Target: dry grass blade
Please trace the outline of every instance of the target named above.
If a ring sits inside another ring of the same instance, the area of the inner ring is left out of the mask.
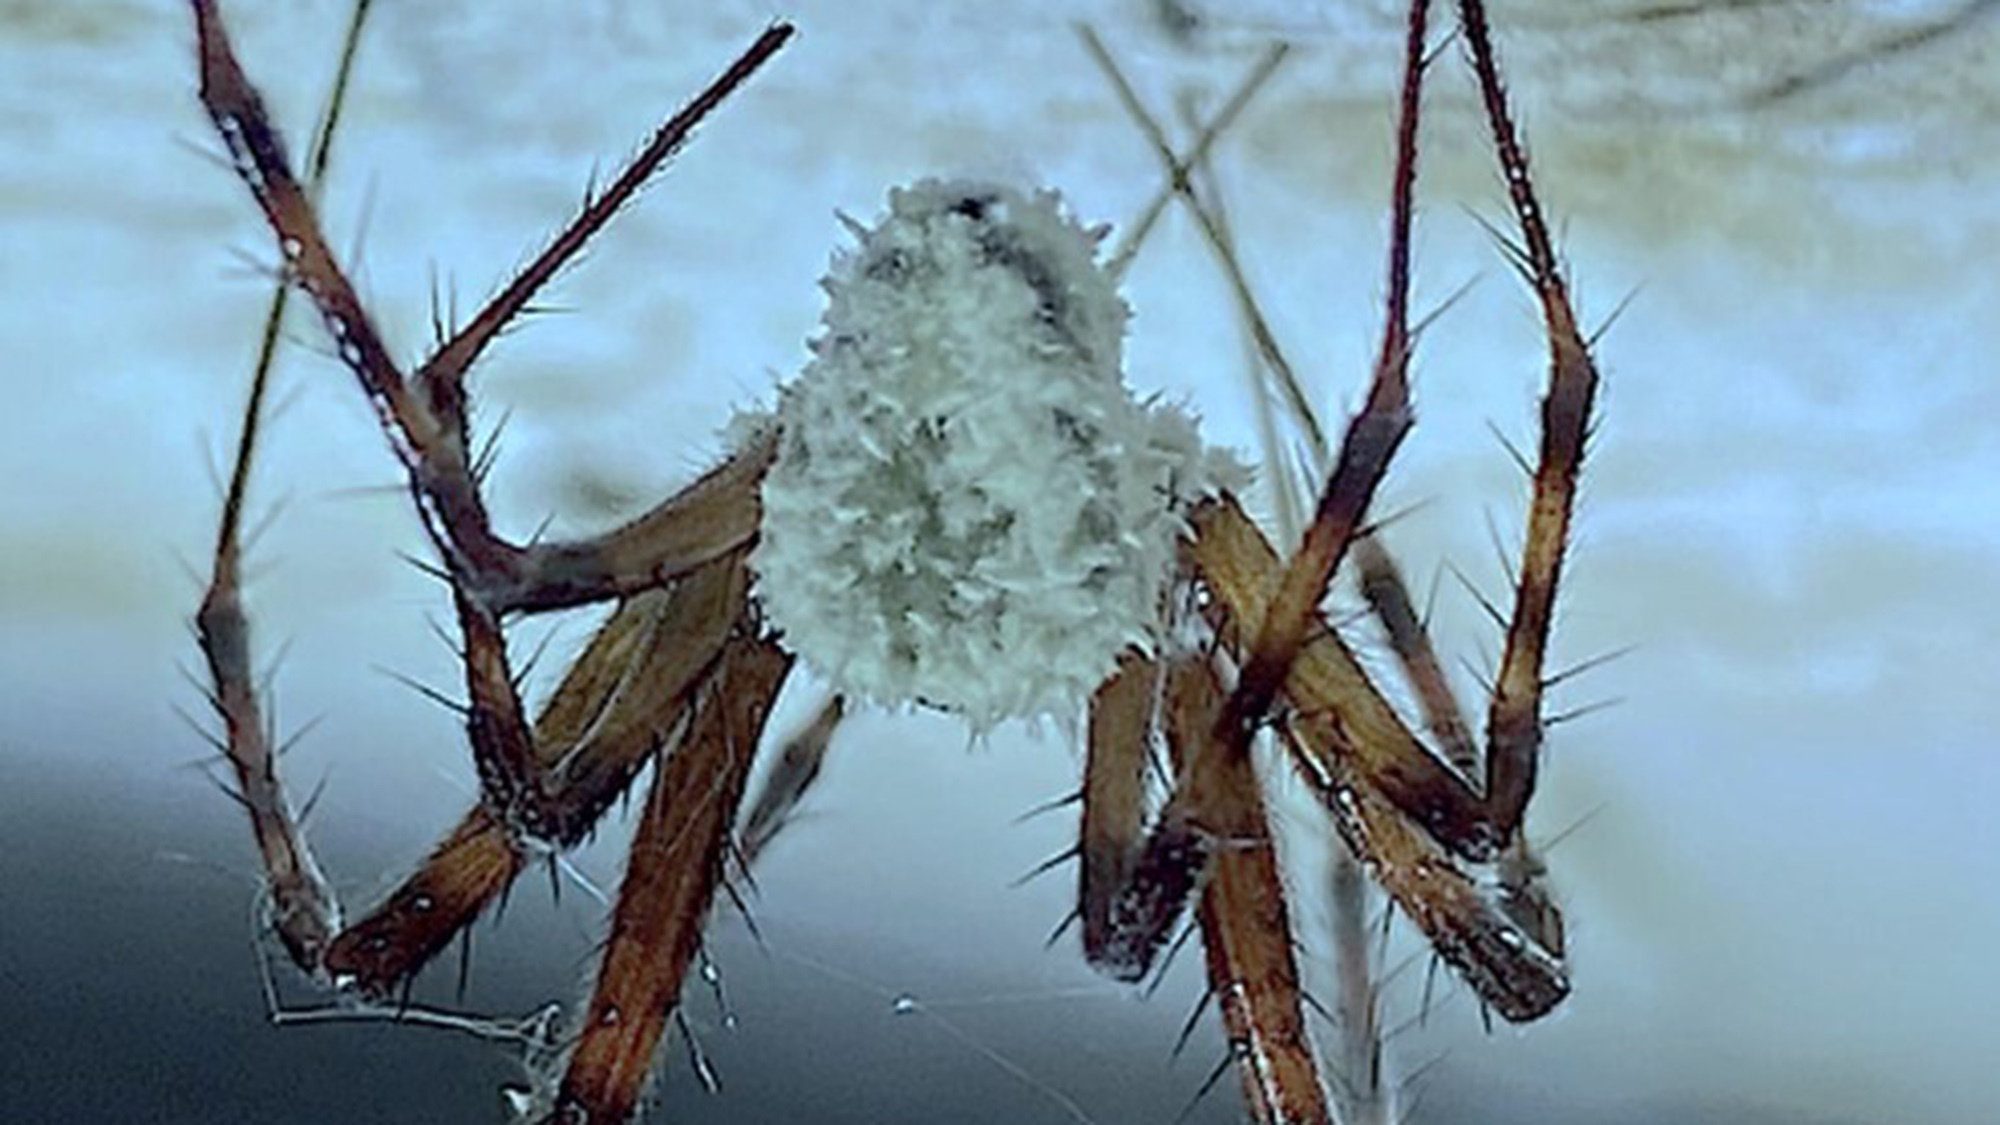
[[[1089,53],[1112,84],[1121,101],[1162,160],[1168,178],[1136,218],[1127,224],[1117,249],[1107,259],[1104,271],[1116,280],[1123,277],[1169,203],[1177,195],[1198,205],[1199,199],[1190,191],[1192,172],[1204,166],[1215,143],[1228,130],[1285,59],[1291,48],[1282,42],[1269,48],[1209,123],[1201,129],[1186,154],[1177,156],[1168,146],[1155,118],[1144,108],[1103,41],[1091,27],[1081,26],[1078,31]]]

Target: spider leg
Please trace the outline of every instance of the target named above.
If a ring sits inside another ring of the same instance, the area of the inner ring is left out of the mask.
[[[823,704],[811,720],[784,745],[744,818],[740,832],[739,859],[743,872],[749,872],[767,847],[790,822],[801,801],[818,778],[833,736],[849,710],[845,698],[835,694]]]
[[[1207,661],[1187,661],[1172,666],[1167,692],[1168,743],[1179,759],[1199,747],[1195,762],[1185,763],[1190,789],[1200,793],[1203,828],[1215,839],[1226,841],[1211,858],[1196,914],[1203,938],[1209,991],[1217,1000],[1252,1120],[1261,1124],[1331,1122],[1332,1118],[1306,1026],[1303,997],[1286,897],[1260,785],[1250,755],[1217,752],[1223,748],[1206,740],[1225,698]]]
[[[1217,722],[1217,739],[1244,746],[1269,709],[1308,637],[1332,574],[1361,527],[1369,505],[1395,453],[1414,422],[1408,389],[1410,254],[1429,0],[1412,0],[1409,11],[1393,184],[1384,335],[1364,407],[1350,422],[1308,528],[1261,617],[1243,620],[1257,622],[1245,666]]]
[[[1391,650],[1414,693],[1427,730],[1443,756],[1467,778],[1476,777],[1480,759],[1479,750],[1399,567],[1378,540],[1379,533],[1358,539],[1353,549],[1363,597],[1384,631]]]
[[[1161,162],[1167,181],[1133,224],[1108,268],[1117,276],[1130,263],[1168,201],[1176,195],[1186,205],[1229,278],[1241,312],[1262,357],[1276,375],[1276,384],[1312,449],[1325,450],[1324,433],[1316,413],[1302,395],[1301,385],[1253,295],[1221,218],[1195,190],[1190,174],[1202,164],[1213,141],[1226,129],[1287,54],[1282,43],[1266,53],[1210,124],[1203,128],[1188,156],[1175,155],[1154,115],[1148,111],[1099,36],[1088,26],[1079,29],[1086,47]],[[1416,691],[1429,728],[1442,745],[1448,759],[1469,777],[1474,776],[1479,754],[1394,561],[1372,536],[1360,535],[1354,545],[1364,596],[1388,633],[1391,646]]]
[[[1091,700],[1080,818],[1078,906],[1084,955],[1091,964],[1116,979],[1132,982],[1145,978],[1185,906],[1206,851],[1185,825],[1165,817],[1147,833],[1147,776],[1155,742],[1162,673],[1159,661],[1129,651]]]
[[[1542,705],[1545,657],[1558,583],[1568,543],[1578,478],[1585,452],[1599,376],[1576,317],[1529,174],[1528,160],[1512,121],[1482,1],[1459,0],[1459,18],[1519,230],[1522,262],[1541,304],[1550,351],[1550,382],[1541,406],[1542,432],[1527,533],[1503,655],[1488,711],[1485,792],[1492,823],[1503,841],[1514,841],[1534,788],[1543,732]]]
[[[1208,739],[1223,696],[1208,656],[1190,656],[1167,663],[1130,652],[1092,699],[1080,838],[1079,906],[1086,957],[1099,969],[1121,980],[1138,981],[1147,975],[1191,898],[1197,898],[1196,921],[1203,937],[1210,992],[1217,999],[1256,1121],[1323,1122],[1330,1118],[1305,1024],[1286,901],[1261,792],[1250,756]],[[1173,791],[1149,832],[1146,827],[1146,771],[1156,736],[1164,738],[1175,777]]]
[[[622,603],[577,659],[536,720],[536,748],[555,783],[551,805],[558,846],[579,842],[645,763],[684,725],[695,691],[710,674],[729,635],[743,615],[747,577],[738,556],[703,567],[671,587],[644,593]],[[421,866],[368,914],[334,939],[324,959],[332,977],[374,996],[392,992],[448,946],[451,939],[505,892],[532,855],[483,803],[471,809]]]
[[[468,698],[467,725],[486,804],[510,831],[544,839],[560,831],[557,807],[509,668],[503,624],[510,613],[583,604],[658,584],[744,544],[757,527],[756,483],[773,450],[772,439],[757,442],[682,493],[626,527],[581,543],[516,545],[494,533],[470,455],[464,375],[486,346],[685,141],[695,125],[784,45],[792,30],[782,23],[769,29],[703,93],[666,123],[605,192],[589,201],[573,223],[411,379],[399,368],[328,245],[311,200],[292,174],[284,142],[235,56],[215,0],[191,0],[198,32],[202,100],[280,244],[290,276],[314,301],[343,361],[369,396],[402,465],[427,532],[444,560],[461,628]]]
[[[1423,825],[1349,767],[1356,758],[1351,736],[1331,714],[1313,716],[1300,713],[1280,729],[1299,771],[1332,813],[1336,827],[1352,849],[1372,865],[1372,874],[1437,951],[1486,1003],[1512,1022],[1527,1022],[1548,1013],[1568,994],[1570,984],[1558,952],[1521,927],[1507,907],[1507,897],[1481,885]]]
[[[1497,850],[1477,795],[1415,736],[1375,686],[1337,633],[1323,628],[1304,646],[1283,687],[1291,721],[1278,725],[1298,770],[1329,810],[1345,841],[1368,863],[1387,892],[1488,1003],[1515,1020],[1529,1019],[1548,1011],[1567,991],[1567,980],[1548,943],[1528,944],[1501,897],[1484,890],[1458,861],[1494,859]],[[1276,553],[1232,499],[1225,497],[1196,512],[1188,554],[1210,593],[1209,619],[1227,642],[1238,619],[1255,620],[1280,578]],[[1554,911],[1544,892],[1538,901]]]
[[[1352,762],[1345,767],[1410,815],[1456,853],[1474,859],[1490,858],[1495,847],[1479,795],[1411,732],[1344,640],[1321,619],[1291,666],[1282,691],[1293,710],[1310,715],[1336,715],[1350,735]],[[1231,496],[1204,504],[1191,517],[1194,533],[1184,550],[1211,598],[1205,610],[1219,635],[1239,648],[1243,640],[1240,623],[1261,620],[1280,575],[1277,552]],[[1314,758],[1316,771],[1325,772],[1333,765]],[[1307,756],[1316,756],[1320,748],[1311,745]]]
[[[340,926],[340,907],[317,865],[281,783],[272,733],[252,674],[250,624],[242,603],[242,522],[263,419],[264,407],[290,290],[282,284],[275,289],[265,324],[217,532],[210,581],[194,620],[199,644],[209,671],[208,699],[226,728],[219,744],[237,783],[233,794],[249,814],[262,863],[272,925],[294,963],[307,972],[316,972],[328,942]],[[350,22],[327,116],[308,161],[307,191],[316,190],[324,175],[368,4],[357,4]]]
[[[666,1020],[673,1012],[723,872],[726,850],[763,727],[792,662],[769,636],[734,639],[702,691],[687,737],[660,765],[631,852],[597,982],[548,1120],[562,1122],[623,1123],[629,1120],[646,1086]]]

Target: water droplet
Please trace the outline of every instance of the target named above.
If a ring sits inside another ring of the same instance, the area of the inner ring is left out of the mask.
[[[891,1007],[892,1013],[899,1016],[915,1014],[920,1008],[919,1002],[912,994],[898,994],[892,1001]]]
[[[281,243],[281,249],[286,258],[295,260],[301,255],[303,248],[301,241],[294,237],[285,237]]]
[[[343,361],[353,366],[359,366],[363,357],[362,349],[358,344],[348,340],[340,346],[339,353]]]
[[[1524,948],[1525,944],[1524,938],[1518,931],[1511,929],[1501,929],[1498,934],[1498,938],[1502,945],[1510,949],[1518,951]]]
[[[605,1009],[600,1017],[600,1023],[606,1026],[617,1026],[623,1017],[618,1007],[613,1006]]]
[[[720,981],[720,972],[712,962],[703,962],[699,973],[704,981],[712,985]]]
[[[429,894],[418,894],[411,900],[411,908],[414,912],[423,913],[430,911],[435,905],[435,900]]]

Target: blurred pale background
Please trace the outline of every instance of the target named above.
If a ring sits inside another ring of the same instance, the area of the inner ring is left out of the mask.
[[[1600,349],[1609,382],[1556,649],[1565,663],[1631,644],[1636,652],[1567,686],[1558,706],[1623,701],[1557,730],[1533,828],[1547,839],[1596,812],[1550,859],[1572,918],[1576,996],[1546,1024],[1487,1036],[1462,994],[1390,1043],[1399,1075],[1430,1066],[1412,1121],[1973,1122],[1993,1120],[2000,788],[2000,370],[2000,24],[1990,2],[1515,3],[1493,5],[1545,195],[1592,322],[1637,292]],[[802,363],[840,210],[872,217],[889,185],[960,173],[1057,186],[1087,220],[1122,223],[1152,196],[1159,170],[1065,22],[1090,15],[1156,106],[1215,105],[1273,38],[1298,48],[1214,159],[1254,284],[1326,409],[1345,412],[1365,371],[1376,323],[1397,18],[1393,4],[800,4],[382,2],[366,42],[325,212],[397,347],[420,350],[433,269],[470,310],[644,133],[780,13],[804,30],[553,294],[566,309],[505,341],[477,379],[484,425],[509,417],[492,495],[510,531],[593,529],[662,495],[717,454],[716,430]],[[492,1121],[513,1066],[503,1048],[409,1027],[266,1028],[251,947],[252,854],[235,809],[188,766],[203,749],[170,711],[200,700],[177,675],[218,496],[206,467],[232,437],[267,288],[251,266],[271,251],[245,191],[199,153],[215,148],[195,103],[188,14],[167,0],[0,2],[0,380],[0,1080],[11,1120]],[[690,1008],[724,1088],[703,1096],[680,1054],[667,1065],[662,1121],[1073,1120],[1171,1121],[1222,1051],[1211,1022],[1171,1066],[1168,1051],[1199,985],[1192,957],[1147,1001],[1090,975],[1068,940],[1042,947],[1066,907],[1067,874],[1008,888],[1074,831],[1069,813],[1011,822],[1072,785],[1077,756],[1063,734],[1008,731],[970,751],[960,726],[931,716],[866,715],[846,728],[808,814],[771,854],[754,901],[765,950],[725,911],[713,940],[737,1026],[702,996]],[[256,496],[279,513],[254,553],[253,607],[286,724],[325,717],[287,762],[298,793],[328,779],[311,831],[349,903],[381,893],[470,799],[471,769],[450,717],[380,672],[451,685],[437,588],[395,556],[422,545],[367,406],[300,318]],[[1429,102],[1418,300],[1429,306],[1476,278],[1419,355],[1420,423],[1385,500],[1409,507],[1392,544],[1420,579],[1446,560],[1498,588],[1487,517],[1510,544],[1522,523],[1521,485],[1488,425],[1527,445],[1542,364],[1531,304],[1471,217],[1503,214],[1455,52],[1446,52]],[[1171,212],[1131,274],[1130,380],[1197,404],[1213,439],[1256,454],[1235,312],[1193,227]],[[504,1016],[575,995],[604,911],[582,891],[528,882],[501,926],[480,925],[466,1005]],[[296,138],[320,111],[345,3],[229,4],[245,61]],[[1447,583],[1438,607],[1445,648],[1477,666],[1498,645],[1470,599]],[[1323,951],[1324,903],[1303,861],[1297,914]],[[607,887],[621,864],[615,829],[577,865]],[[1324,829],[1285,781],[1298,854]],[[1391,1024],[1417,1015],[1416,971],[1388,993]],[[1228,1081],[1189,1120],[1238,1119]],[[448,965],[418,995],[452,1002]],[[588,632],[574,619],[557,631],[557,655]],[[905,992],[933,1015],[892,1015]]]

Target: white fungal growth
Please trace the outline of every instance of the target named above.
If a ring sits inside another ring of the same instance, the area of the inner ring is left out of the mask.
[[[1134,401],[1121,379],[1121,350],[1128,309],[1095,259],[1096,240],[1062,212],[1057,196],[976,183],[927,181],[891,193],[889,215],[872,230],[853,225],[861,245],[836,257],[824,287],[830,299],[809,365],[780,395],[780,450],[764,484],[762,538],[752,558],[764,607],[788,645],[841,691],[888,705],[918,703],[959,713],[980,730],[1016,715],[1070,717],[1127,646],[1154,647],[1186,503],[1241,476],[1233,460],[1204,450],[1191,417],[1175,407]]]

